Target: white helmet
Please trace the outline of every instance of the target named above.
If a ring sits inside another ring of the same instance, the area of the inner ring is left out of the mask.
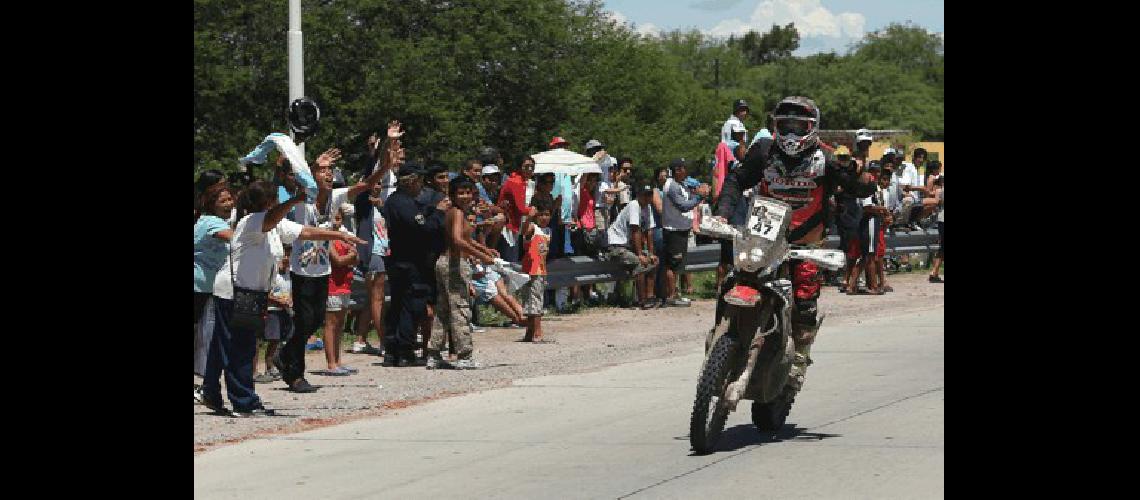
[[[774,140],[784,153],[794,156],[819,145],[818,128],[820,117],[820,110],[811,99],[800,96],[785,97],[778,103],[771,114],[774,127]]]

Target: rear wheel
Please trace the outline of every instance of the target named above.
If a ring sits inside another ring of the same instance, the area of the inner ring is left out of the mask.
[[[709,453],[719,439],[729,411],[720,404],[727,382],[727,378],[732,366],[732,356],[736,349],[737,342],[728,335],[722,335],[713,346],[699,380],[690,423],[690,444],[697,453]]]
[[[755,426],[762,432],[774,432],[778,430],[783,426],[790,411],[792,403],[792,397],[785,388],[785,392],[775,399],[767,403],[762,403],[758,401],[753,402],[751,410],[752,420]]]

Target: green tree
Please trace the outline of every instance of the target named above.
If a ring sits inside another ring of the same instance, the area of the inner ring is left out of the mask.
[[[791,57],[792,52],[799,48],[800,36],[793,23],[789,23],[783,27],[773,24],[772,28],[767,32],[760,34],[754,30],[749,30],[738,42],[734,39],[728,44],[737,46],[744,55],[750,65],[760,65]]]

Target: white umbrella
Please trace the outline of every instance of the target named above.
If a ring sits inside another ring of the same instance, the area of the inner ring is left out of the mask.
[[[593,158],[564,149],[555,149],[531,155],[536,163],[534,173],[539,174],[551,172],[564,174],[575,175],[586,173],[602,173],[600,166]]]

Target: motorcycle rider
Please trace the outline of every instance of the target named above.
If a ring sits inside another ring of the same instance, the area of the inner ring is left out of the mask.
[[[726,220],[735,213],[738,204],[744,202],[742,192],[748,189],[759,189],[759,194],[789,203],[792,209],[788,238],[789,243],[803,247],[817,247],[824,241],[829,207],[828,198],[834,194],[838,186],[854,197],[865,197],[875,193],[876,185],[867,173],[859,174],[852,163],[842,164],[821,148],[818,133],[820,110],[810,98],[792,95],[779,101],[771,113],[773,138],[761,138],[751,145],[742,164],[726,177],[716,215]],[[801,260],[791,260],[794,293],[792,321],[792,335],[796,353],[788,383],[794,394],[802,388],[807,366],[811,364],[809,353],[819,327],[816,303],[820,293],[819,268],[815,263]],[[725,291],[735,288],[735,278],[725,279],[718,302],[716,322],[720,320]]]

